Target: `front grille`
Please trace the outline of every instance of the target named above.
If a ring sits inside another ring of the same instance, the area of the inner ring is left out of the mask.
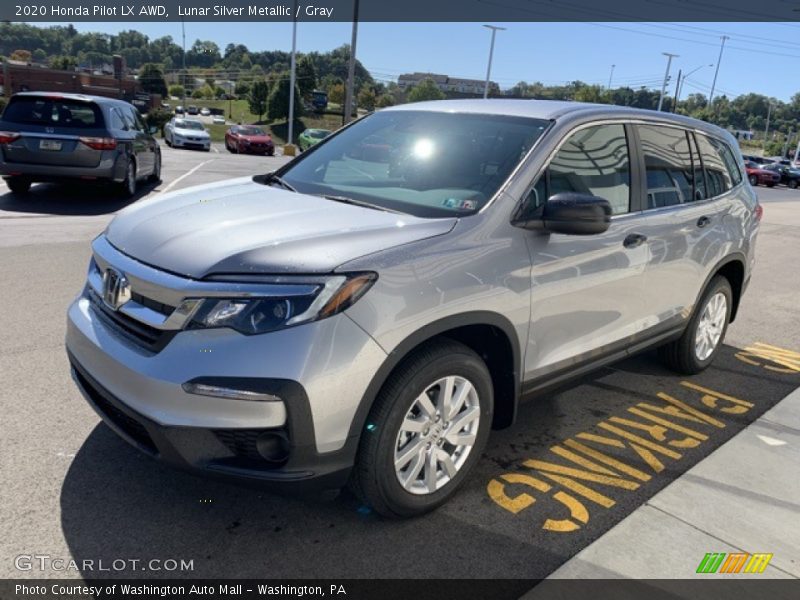
[[[117,408],[105,398],[103,393],[78,370],[74,369],[75,374],[81,386],[90,397],[93,403],[103,414],[129,437],[146,450],[154,455],[159,453],[152,439],[143,425],[136,420]]]
[[[131,300],[141,305],[156,311],[165,316],[170,316],[174,311],[176,307],[159,302],[132,291],[131,296]]]
[[[88,286],[87,294],[95,315],[110,329],[139,347],[154,353],[160,351],[173,336],[177,332],[160,330],[131,318],[121,312],[113,310],[107,307],[97,293]]]
[[[257,460],[261,460],[262,458],[257,449],[256,443],[259,436],[264,430],[250,429],[236,429],[232,430],[215,430],[214,434],[236,457]]]

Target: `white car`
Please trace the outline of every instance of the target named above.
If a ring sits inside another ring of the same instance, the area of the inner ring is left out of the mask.
[[[205,107],[201,109],[200,114],[203,116],[210,116],[211,114],[211,110]]]
[[[210,151],[211,145],[210,135],[201,122],[193,119],[178,118],[174,118],[164,127],[164,138],[167,145],[174,147],[196,148]]]
[[[226,122],[225,117],[220,115],[215,115],[212,119],[212,123],[215,124],[225,124]]]

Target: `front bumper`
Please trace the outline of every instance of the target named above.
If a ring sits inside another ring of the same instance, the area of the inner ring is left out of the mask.
[[[209,150],[211,146],[211,140],[191,140],[184,138],[173,138],[172,143],[174,147],[181,148],[193,148],[198,149]]]

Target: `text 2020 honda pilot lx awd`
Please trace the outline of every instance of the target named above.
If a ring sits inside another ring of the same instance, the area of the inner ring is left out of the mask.
[[[534,101],[478,100],[419,103],[379,111],[346,127],[272,174],[202,186],[139,202],[120,213],[94,243],[86,287],[69,309],[67,347],[75,380],[91,404],[116,433],[145,452],[182,468],[290,488],[337,488],[347,484],[368,504],[384,515],[409,516],[435,508],[454,493],[479,458],[491,428],[511,424],[521,397],[647,347],[659,346],[668,365],[686,374],[701,371],[715,358],[750,276],[761,207],[746,180],[733,137],[712,125],[674,115],[597,105]]]

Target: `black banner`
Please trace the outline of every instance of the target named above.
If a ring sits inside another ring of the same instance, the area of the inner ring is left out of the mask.
[[[706,1],[670,0],[604,0],[601,4],[594,0],[419,0],[389,1],[385,0],[358,0],[358,20],[368,22],[510,22],[514,21],[563,22],[633,22],[685,21],[702,22],[775,22],[800,21],[800,3],[780,0],[769,0],[755,5],[749,0],[712,0]],[[167,21],[267,22],[271,21],[332,22],[353,20],[355,0],[22,0],[4,0],[0,4],[0,20],[33,22],[124,21],[134,22]]]

